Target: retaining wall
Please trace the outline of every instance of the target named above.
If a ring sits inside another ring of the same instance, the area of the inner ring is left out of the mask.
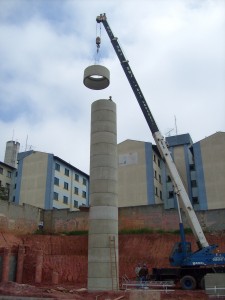
[[[0,232],[10,232],[16,234],[25,234],[32,233],[38,229],[38,225],[40,220],[41,211],[42,210],[38,208],[27,204],[19,205],[17,205],[8,201],[0,200]]]
[[[153,205],[151,206],[142,206],[119,208],[119,230],[125,230],[146,228],[158,230],[179,230],[179,220],[177,211],[175,209],[167,210],[164,209],[163,205]],[[71,212],[68,210],[50,210],[43,212],[44,229],[50,233],[56,233],[68,231],[79,231],[88,230],[88,210],[86,211]],[[225,230],[225,210],[212,210],[208,211],[202,211],[196,212],[202,228],[207,231],[221,231]],[[184,227],[189,227],[184,214],[183,216]]]
[[[48,210],[44,211],[40,209],[27,204],[19,205],[0,200],[0,232],[10,232],[16,234],[26,234],[35,232],[38,228],[40,221],[43,221],[45,231],[49,233],[59,233],[73,231],[88,231],[88,209],[85,210],[84,208],[80,211],[72,212],[66,209],[60,210]],[[119,208],[119,230],[125,230],[146,228],[164,230],[177,230],[179,226],[179,221],[177,212],[175,209],[167,210],[164,209],[163,205],[153,205],[151,206],[140,206]],[[221,209],[219,210],[200,211],[196,212],[198,218],[203,229],[210,232],[213,231],[225,231],[225,210]],[[184,227],[189,227],[185,217],[183,214]]]

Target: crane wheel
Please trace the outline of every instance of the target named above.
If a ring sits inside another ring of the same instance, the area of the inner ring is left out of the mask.
[[[187,276],[182,277],[180,281],[180,282],[182,289],[187,290],[193,290],[195,289],[197,285],[196,281],[194,277],[189,275],[185,275]]]

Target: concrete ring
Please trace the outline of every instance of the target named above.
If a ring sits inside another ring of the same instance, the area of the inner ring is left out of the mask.
[[[91,89],[95,90],[99,90],[104,89],[108,87],[110,83],[110,74],[109,70],[105,67],[100,65],[94,65],[87,67],[84,71],[84,78],[83,82],[85,86]]]

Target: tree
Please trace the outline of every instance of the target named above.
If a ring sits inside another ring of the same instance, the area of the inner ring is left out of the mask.
[[[0,200],[10,201],[9,200],[9,188],[7,187],[0,187]]]

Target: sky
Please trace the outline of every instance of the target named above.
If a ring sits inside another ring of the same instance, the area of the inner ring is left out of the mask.
[[[89,175],[91,104],[98,99],[108,99],[110,95],[117,106],[117,138],[118,144],[128,139],[154,143],[152,135],[105,30],[103,25],[96,24],[96,17],[105,12],[112,31],[117,38],[142,91],[161,133],[165,136],[189,133],[194,143],[219,131],[225,131],[225,0],[65,0],[0,0],[0,161],[4,161],[6,142],[12,139],[20,143],[20,151],[32,150],[53,153]],[[108,88],[96,91],[86,88],[83,84],[83,75],[85,68],[94,64],[100,64],[110,69],[110,84]],[[100,50],[97,55],[95,40],[97,36],[101,36]]]

